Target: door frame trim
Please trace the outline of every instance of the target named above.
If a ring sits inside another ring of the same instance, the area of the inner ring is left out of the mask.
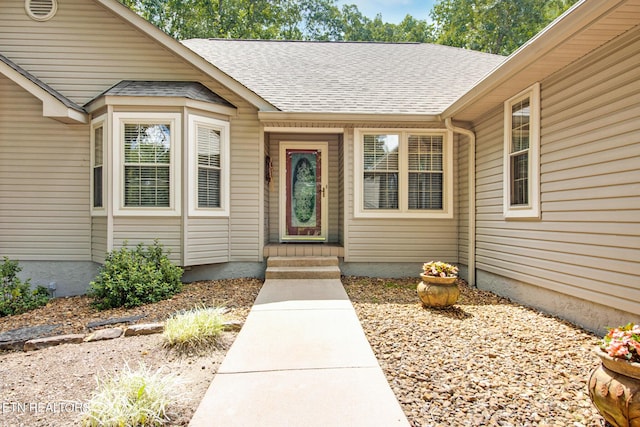
[[[298,142],[284,141],[279,143],[279,240],[282,242],[322,242],[327,241],[328,235],[328,203],[329,199],[328,194],[328,162],[329,158],[328,145],[328,141],[320,141]],[[321,200],[321,232],[320,236],[287,236],[286,214],[287,210],[287,192],[286,149],[315,150],[319,150],[321,154],[321,186],[324,191]]]

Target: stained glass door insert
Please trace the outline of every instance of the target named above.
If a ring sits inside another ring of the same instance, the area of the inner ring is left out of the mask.
[[[286,149],[286,225],[287,237],[300,237],[319,238],[322,234],[322,195],[321,151],[313,149]]]

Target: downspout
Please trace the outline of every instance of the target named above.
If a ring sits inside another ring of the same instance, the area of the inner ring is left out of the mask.
[[[476,199],[475,176],[475,150],[476,138],[475,133],[467,129],[454,126],[450,117],[445,119],[445,127],[452,132],[467,136],[469,145],[468,166],[468,190],[469,206],[468,221],[469,225],[468,232],[468,260],[467,264],[468,270],[468,284],[471,286],[476,286],[475,279],[475,258],[476,220],[475,211]]]

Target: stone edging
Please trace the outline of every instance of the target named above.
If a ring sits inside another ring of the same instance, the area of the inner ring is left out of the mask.
[[[32,339],[24,342],[22,350],[27,351],[32,351],[50,347],[62,344],[77,344],[85,342],[92,342],[120,338],[121,336],[126,337],[162,333],[164,330],[164,323],[147,323],[145,324],[137,324],[129,326],[123,329],[119,327],[103,329],[98,330],[89,334],[74,334],[60,335],[42,338]],[[223,324],[226,331],[239,331],[242,326],[242,322],[234,321],[228,321]],[[14,349],[18,350],[20,349],[17,345]]]

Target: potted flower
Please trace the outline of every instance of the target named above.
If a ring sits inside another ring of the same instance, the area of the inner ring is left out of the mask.
[[[640,426],[640,363],[640,325],[631,323],[617,328],[610,328],[599,346],[593,350],[602,362],[591,373],[589,381],[589,395],[593,403],[605,420],[613,426]]]
[[[422,280],[417,287],[417,292],[422,302],[426,306],[439,308],[449,306],[456,303],[460,294],[460,290],[457,284],[458,267],[441,261],[431,261],[423,264],[421,276]]]

